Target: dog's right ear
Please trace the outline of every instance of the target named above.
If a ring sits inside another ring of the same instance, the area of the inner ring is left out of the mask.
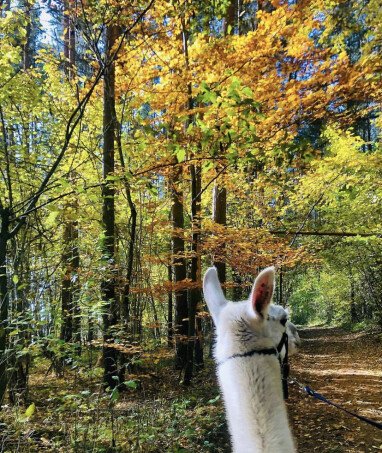
[[[218,278],[217,269],[214,267],[210,267],[205,274],[203,282],[203,287],[204,297],[206,301],[211,315],[216,326],[218,323],[219,315],[222,309],[227,303]]]
[[[265,269],[259,274],[254,283],[250,299],[254,312],[259,315],[264,319],[267,315],[269,306],[271,302],[275,284],[275,270],[274,265]]]

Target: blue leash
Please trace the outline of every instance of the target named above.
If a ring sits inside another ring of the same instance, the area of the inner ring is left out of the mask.
[[[348,410],[345,408],[327,399],[322,395],[321,394],[316,392],[308,386],[302,386],[302,389],[309,395],[325,403],[335,407],[356,418],[377,428],[378,429],[382,430],[382,423],[372,420]]]

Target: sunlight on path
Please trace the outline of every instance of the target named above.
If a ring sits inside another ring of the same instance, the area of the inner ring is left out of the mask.
[[[371,334],[351,334],[335,328],[313,328],[301,330],[302,344],[301,352],[292,359],[291,375],[296,377],[300,382],[307,384],[327,398],[361,415],[382,421],[382,362],[379,354],[380,342]],[[296,388],[292,388],[288,405],[294,432],[298,443],[300,453],[318,451],[323,453],[328,452],[361,453],[382,451],[382,435],[380,431],[302,393]]]

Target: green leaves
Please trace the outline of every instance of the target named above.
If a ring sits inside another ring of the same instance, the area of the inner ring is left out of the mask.
[[[206,82],[202,82],[200,88],[200,92],[197,98],[197,102],[202,102],[208,104],[214,104],[217,100],[220,93],[219,92],[215,92]]]
[[[24,413],[19,415],[18,420],[19,422],[24,423],[28,422],[33,416],[35,414],[36,410],[36,408],[35,403],[31,403],[25,411]]]
[[[128,388],[134,390],[138,388],[138,383],[134,380],[128,380],[130,381],[125,381],[124,384]]]
[[[119,391],[117,387],[115,387],[112,391],[110,397],[110,403],[116,403],[118,400],[120,395]]]
[[[175,150],[175,154],[179,163],[183,162],[184,161],[186,156],[186,152],[185,148],[178,146],[176,146]]]
[[[110,397],[110,404],[115,404],[120,398],[120,391],[117,384],[117,386],[111,390]],[[134,380],[123,381],[122,385],[129,389],[134,390],[138,389],[138,383]],[[114,380],[118,381],[118,377],[116,375]]]
[[[36,408],[35,403],[31,403],[26,410],[24,416],[29,419],[30,418],[33,416],[36,410]]]

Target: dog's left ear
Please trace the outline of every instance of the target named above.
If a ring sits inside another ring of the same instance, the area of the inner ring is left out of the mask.
[[[207,271],[204,277],[203,284],[203,289],[204,297],[206,301],[211,315],[214,321],[216,326],[218,322],[219,315],[221,311],[227,303],[218,278],[217,269],[214,267],[210,267]]]

